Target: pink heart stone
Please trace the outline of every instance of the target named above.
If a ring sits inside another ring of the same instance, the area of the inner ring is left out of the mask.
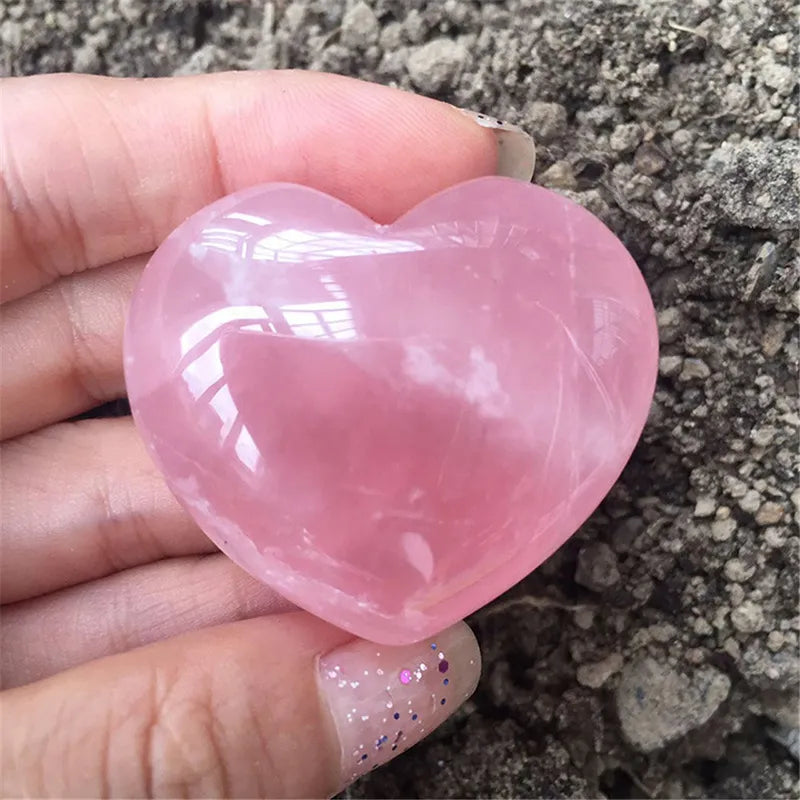
[[[432,635],[494,598],[536,567],[567,539],[601,501],[629,458],[648,414],[657,368],[657,336],[653,306],[637,266],[620,241],[592,214],[556,193],[506,178],[482,178],[446,190],[420,204],[392,225],[382,227],[333,197],[297,185],[269,184],[244,190],[215,202],[183,223],[154,254],[136,291],[126,331],[125,364],[130,401],[139,431],[174,492],[204,531],[237,563],[296,604],[353,633],[386,644],[404,644]]]

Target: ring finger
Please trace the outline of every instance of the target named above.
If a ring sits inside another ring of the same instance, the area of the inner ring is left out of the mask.
[[[0,598],[3,603],[19,601],[164,558],[213,552],[216,548],[197,527],[170,492],[146,452],[130,417],[60,424],[1,445],[2,467],[0,474],[0,515],[3,524],[0,539]]]

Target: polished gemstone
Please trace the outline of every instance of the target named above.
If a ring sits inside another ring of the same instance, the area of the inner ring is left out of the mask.
[[[483,178],[442,191],[388,226],[378,225],[350,207],[313,189],[272,183],[238,192],[211,205],[182,224],[153,255],[135,295],[126,332],[125,373],[136,424],[169,485],[203,530],[235,561],[298,605],[356,634],[387,644],[408,643],[435,633],[483,605],[534,569],[575,531],[607,493],[631,454],[649,411],[657,365],[657,336],[652,303],[637,266],[620,241],[592,214],[556,193],[511,179]]]

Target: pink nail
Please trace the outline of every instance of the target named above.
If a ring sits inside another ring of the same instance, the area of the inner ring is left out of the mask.
[[[345,786],[371,769],[390,760],[422,739],[440,724],[473,693],[480,676],[480,653],[474,635],[464,623],[459,623],[437,636],[412,645],[387,647],[360,640],[346,644],[319,659],[320,686],[333,719],[340,743],[342,766],[342,782]]]

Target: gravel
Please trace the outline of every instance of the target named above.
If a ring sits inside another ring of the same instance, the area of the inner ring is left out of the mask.
[[[647,753],[661,748],[691,731],[700,728],[711,718],[728,696],[732,682],[726,675],[715,668],[705,667],[691,671],[689,675],[679,673],[669,666],[652,658],[647,657],[628,664],[622,672],[616,692],[616,706],[623,733],[635,748]]]
[[[348,790],[351,797],[796,797],[800,792],[797,769],[799,656],[797,439],[798,433],[798,208],[800,197],[796,55],[799,5],[791,0],[583,0],[510,0],[503,2],[456,0],[281,0],[247,3],[230,0],[12,0],[0,5],[1,66],[10,75],[73,69],[134,76],[290,66],[333,70],[422,92],[523,125],[538,138],[536,181],[557,188],[595,212],[625,241],[649,284],[659,313],[661,352],[658,385],[645,435],[616,486],[584,527],[537,571],[471,620],[484,648],[485,675],[474,698],[427,741]]]

